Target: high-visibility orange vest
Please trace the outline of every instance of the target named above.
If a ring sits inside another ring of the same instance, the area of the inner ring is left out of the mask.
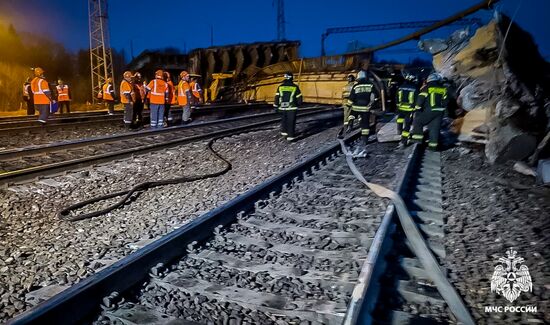
[[[102,88],[103,92],[103,100],[110,101],[114,101],[114,99],[111,93],[112,87],[111,83],[107,84],[108,83],[104,84]]]
[[[31,89],[33,94],[34,104],[50,104],[50,99],[46,96],[45,92],[50,92],[49,86],[47,81],[43,78],[39,77],[36,77],[32,80],[31,85]]]
[[[173,105],[177,104],[177,96],[175,92],[175,88],[173,83],[170,79],[167,83],[168,83],[169,89],[169,93],[168,97],[169,101],[168,102]]]
[[[57,85],[56,87],[58,95],[58,101],[70,101],[69,92],[69,86],[67,85]]]
[[[198,101],[199,103],[201,100],[201,90],[202,90],[199,84],[195,81],[191,81],[190,84],[191,90],[193,95]]]
[[[177,98],[178,104],[184,106],[188,104],[187,96],[190,91],[190,86],[188,82],[182,80],[182,81],[179,82],[178,87],[178,91]]]
[[[121,103],[125,104],[130,103],[130,102],[127,96],[128,95],[132,96],[132,84],[129,82],[123,79],[120,85],[120,97]]]
[[[167,97],[168,91],[168,83],[161,79],[154,79],[149,83],[147,87],[150,91],[150,104],[158,104],[162,105],[166,103],[165,98]]]

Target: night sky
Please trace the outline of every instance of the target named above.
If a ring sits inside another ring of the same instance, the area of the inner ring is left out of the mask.
[[[276,8],[273,0],[197,0],[193,1],[173,0],[110,0],[109,9],[111,44],[116,49],[124,49],[127,59],[131,58],[130,42],[133,42],[133,53],[136,57],[142,50],[174,47],[184,50],[210,46],[210,25],[214,31],[214,45],[222,45],[260,41],[273,41],[276,37]],[[320,36],[326,28],[407,21],[442,19],[481,0],[385,0],[381,1],[363,0],[337,2],[332,0],[286,0],[285,8],[286,20],[286,39],[302,41],[301,55],[307,57],[318,56],[320,52]],[[87,0],[0,0],[0,21],[13,23],[17,30],[46,35],[73,50],[89,47]],[[543,56],[550,60],[550,0],[502,0],[497,6],[502,12],[512,15],[521,2],[516,21],[525,29],[533,34]],[[327,41],[327,54],[343,53],[353,40],[365,45],[376,45],[405,34],[413,30],[390,31],[331,35]],[[417,56],[413,42],[378,54],[382,57],[406,60],[411,56]],[[455,29],[446,27],[430,36],[445,37]],[[484,11],[475,15],[487,21],[493,12]]]

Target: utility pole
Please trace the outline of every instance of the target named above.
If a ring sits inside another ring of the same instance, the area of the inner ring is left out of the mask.
[[[107,0],[88,0],[89,18],[90,59],[91,65],[92,102],[97,103],[97,95],[101,89],[107,78],[113,78],[112,51],[110,45],[110,39],[108,23],[108,7]],[[113,80],[113,88],[115,87],[114,78]]]
[[[284,0],[277,0],[277,41],[281,41],[285,40],[285,25],[284,4]]]

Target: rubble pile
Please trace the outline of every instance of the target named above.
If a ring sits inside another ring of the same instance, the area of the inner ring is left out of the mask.
[[[430,40],[421,42],[420,47],[434,54],[433,61],[435,69],[455,85],[458,106],[465,111],[465,116],[458,121],[459,140],[484,143],[486,157],[490,163],[500,163],[510,160],[528,160],[533,166],[538,159],[548,154],[544,148],[550,142],[546,136],[550,129],[550,64],[542,58],[530,34],[523,30],[506,16],[495,13],[494,19],[488,24],[477,29],[475,35],[468,39],[467,31],[462,30],[454,33],[449,40]]]

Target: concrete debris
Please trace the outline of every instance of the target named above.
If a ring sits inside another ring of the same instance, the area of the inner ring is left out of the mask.
[[[486,143],[485,154],[490,163],[500,163],[510,160],[524,160],[534,153],[538,144],[550,128],[550,64],[542,58],[531,36],[508,18],[497,13],[490,23],[478,29],[470,39],[467,30],[458,30],[447,40],[428,40],[421,42],[420,48],[433,54],[433,63],[436,70],[456,86],[457,100],[459,107],[466,112],[458,124],[459,140]],[[481,127],[488,132],[476,132]]]

